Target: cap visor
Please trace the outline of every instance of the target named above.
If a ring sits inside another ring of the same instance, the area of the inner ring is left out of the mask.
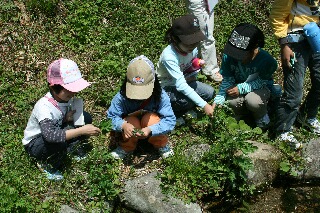
[[[133,85],[128,82],[126,84],[126,94],[127,98],[132,99],[140,100],[147,99],[151,96],[154,88],[154,82],[151,82],[150,84],[142,86],[137,85]]]
[[[82,78],[74,82],[67,84],[60,85],[62,86],[69,91],[74,92],[78,92],[84,89],[90,85],[90,83],[85,80]]]
[[[241,50],[237,48],[236,48],[230,44],[229,45],[229,41],[225,46],[223,53],[226,54],[235,59],[241,61],[247,58],[250,52],[251,51],[245,50]]]
[[[187,35],[180,35],[178,36],[179,38],[182,42],[182,43],[187,45],[194,44],[198,42],[202,41],[206,39],[206,37],[201,31],[197,31],[199,32],[193,34]]]

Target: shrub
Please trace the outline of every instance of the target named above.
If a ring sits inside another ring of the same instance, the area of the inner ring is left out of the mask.
[[[188,147],[186,142],[176,149],[175,156],[165,161],[166,168],[161,176],[162,184],[165,191],[175,196],[184,198],[187,202],[199,200],[205,195],[211,195],[218,196],[222,194],[228,197],[233,197],[240,198],[244,195],[252,193],[254,186],[248,185],[247,180],[246,172],[252,168],[252,162],[246,155],[256,150],[252,144],[247,142],[247,140],[254,138],[262,133],[260,128],[251,129],[248,125],[241,121],[237,124],[236,120],[230,117],[222,109],[215,109],[216,115],[213,120],[206,118],[194,124],[196,129],[200,129],[205,128],[209,130],[206,135],[211,145],[210,151],[206,153],[199,161],[195,161],[192,157],[186,157],[184,150]]]

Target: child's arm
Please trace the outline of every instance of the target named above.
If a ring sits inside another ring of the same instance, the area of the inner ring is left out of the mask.
[[[53,121],[49,119],[45,119],[39,123],[41,129],[42,135],[45,139],[47,141],[50,143],[60,143],[82,135],[86,135],[91,136],[100,134],[100,129],[96,127],[91,124],[88,124],[84,126],[74,129],[67,130],[63,129],[56,128],[53,123]]]
[[[70,140],[71,139],[82,135],[91,136],[96,136],[100,134],[101,133],[100,129],[91,124],[88,124],[81,127],[73,129],[66,130],[66,140]]]
[[[202,108],[207,104],[205,100],[204,100],[196,93],[194,89],[189,86],[178,64],[178,63],[177,59],[167,56],[162,62],[164,66],[174,81],[175,86],[178,91],[185,95],[189,98],[198,106]]]
[[[126,101],[124,97],[118,92],[114,97],[108,110],[107,111],[107,118],[111,119],[112,123],[112,126],[113,130],[118,131],[122,131],[124,122],[125,122],[122,117],[123,114],[128,114],[128,112],[124,111],[124,101]]]

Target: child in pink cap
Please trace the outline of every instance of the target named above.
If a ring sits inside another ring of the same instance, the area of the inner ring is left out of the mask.
[[[63,177],[59,170],[68,153],[74,154],[81,158],[85,156],[85,152],[88,147],[87,140],[88,136],[96,136],[100,134],[100,129],[91,124],[92,120],[91,116],[88,112],[83,112],[84,120],[85,125],[75,127],[73,124],[73,115],[76,110],[70,110],[71,103],[75,94],[88,87],[90,83],[83,79],[78,67],[74,61],[62,58],[51,63],[47,71],[47,77],[49,92],[36,103],[29,119],[22,142],[28,154],[32,157],[41,162],[43,171],[46,173],[48,179],[55,180],[61,180]]]

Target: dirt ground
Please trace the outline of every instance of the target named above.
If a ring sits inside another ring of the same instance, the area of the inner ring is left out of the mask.
[[[297,213],[320,213],[320,186],[292,186],[294,187],[282,188],[272,188],[266,192],[257,196],[255,200],[252,200],[249,207],[248,212],[257,213],[263,212],[282,213],[292,212]]]

